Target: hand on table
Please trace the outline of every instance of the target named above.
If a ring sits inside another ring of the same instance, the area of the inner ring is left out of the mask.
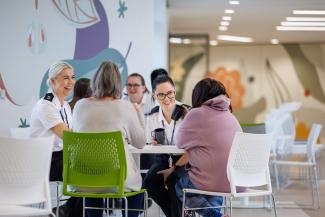
[[[158,145],[157,141],[153,138],[151,140],[151,145]]]

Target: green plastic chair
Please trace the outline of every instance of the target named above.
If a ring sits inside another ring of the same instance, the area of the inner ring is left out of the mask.
[[[89,133],[81,133],[64,131],[63,136],[63,194],[68,196],[77,197],[83,197],[83,216],[85,216],[85,209],[90,209],[95,207],[85,207],[85,198],[123,198],[125,201],[125,215],[127,216],[128,211],[127,206],[127,197],[139,194],[144,192],[144,209],[138,210],[132,209],[132,211],[144,211],[144,215],[147,216],[147,193],[145,189],[142,189],[138,191],[126,192],[124,190],[124,183],[126,179],[127,166],[123,140],[121,132]],[[110,189],[109,193],[93,193],[99,189]],[[111,210],[116,209],[107,207],[101,209]]]

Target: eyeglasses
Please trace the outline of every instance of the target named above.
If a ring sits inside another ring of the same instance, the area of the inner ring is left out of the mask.
[[[136,89],[140,87],[141,86],[143,86],[139,84],[135,84],[127,83],[126,85],[128,89],[131,89],[132,87]]]
[[[166,96],[170,99],[173,99],[175,96],[175,91],[169,91],[165,94],[166,93],[159,93],[158,92],[157,97],[159,100],[163,100],[167,97]]]

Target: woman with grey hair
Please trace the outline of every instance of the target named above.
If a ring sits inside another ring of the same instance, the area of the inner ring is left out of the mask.
[[[124,138],[125,151],[127,164],[127,176],[124,187],[126,191],[135,191],[140,190],[142,181],[139,169],[136,166],[136,164],[128,149],[128,142],[137,148],[143,148],[146,141],[144,130],[145,124],[144,119],[144,115],[141,111],[139,106],[133,105],[129,101],[121,100],[122,87],[120,73],[117,65],[109,61],[105,61],[100,65],[93,78],[91,83],[92,93],[92,97],[79,100],[74,107],[73,124],[74,131],[81,132],[98,132],[121,131]],[[143,195],[140,194],[132,197],[128,197],[128,209],[142,208],[143,200]],[[86,206],[97,207],[105,207],[103,199],[97,198],[90,198],[86,199]],[[87,212],[88,217],[103,217],[103,210],[88,209]],[[128,217],[135,217],[139,215],[139,212],[133,211],[128,211]],[[104,191],[108,189],[101,189]]]
[[[47,83],[50,89],[50,91],[41,99],[37,103],[34,107],[32,112],[30,121],[31,129],[31,137],[35,137],[54,136],[53,145],[53,149],[50,173],[50,181],[62,181],[63,161],[63,147],[62,140],[63,130],[72,130],[72,123],[71,110],[69,104],[64,100],[70,93],[74,86],[75,78],[73,68],[68,62],[58,61],[50,66],[48,73],[48,78]],[[75,208],[77,198],[71,198],[60,210],[60,216],[67,216],[70,211]]]

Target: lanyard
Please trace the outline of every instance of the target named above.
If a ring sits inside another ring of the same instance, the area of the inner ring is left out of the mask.
[[[65,110],[65,108],[63,108],[64,113],[65,115],[65,119],[61,111],[63,110],[61,110],[59,111],[62,119],[64,123],[66,123],[69,129],[69,126],[67,114]]]
[[[175,131],[176,121],[174,121],[173,131],[172,132],[171,141],[169,142],[166,132],[165,134],[165,138],[167,142],[167,145],[172,145],[173,143],[174,133]],[[172,167],[173,161],[172,157],[170,156],[172,155],[169,155],[168,164],[169,162],[169,167]],[[164,130],[165,128],[164,121],[162,119],[162,123]]]
[[[176,121],[174,121],[173,131],[172,132],[171,141],[169,142],[168,138],[166,133],[165,132],[165,136],[167,143],[167,145],[172,145],[173,143],[174,133],[175,131]],[[164,122],[165,121],[161,120],[163,128],[165,128]]]

